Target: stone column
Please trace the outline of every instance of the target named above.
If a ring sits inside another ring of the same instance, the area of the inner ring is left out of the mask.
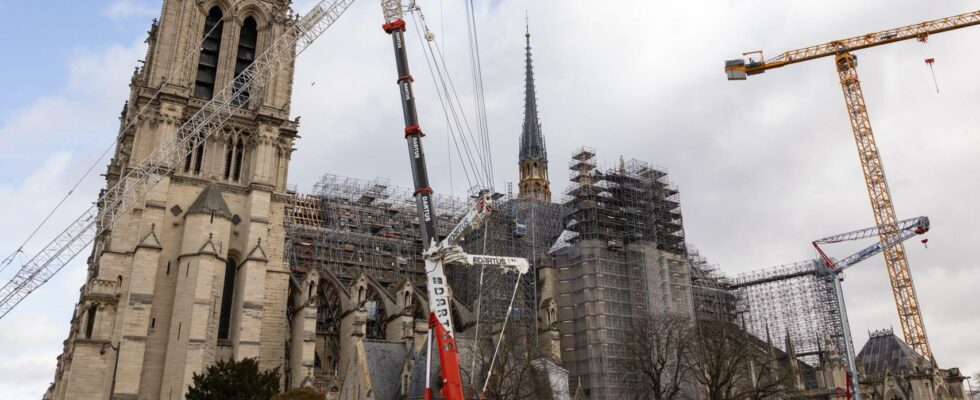
[[[292,293],[293,303],[296,308],[291,318],[290,364],[291,378],[290,387],[295,388],[310,384],[314,376],[314,367],[316,344],[316,330],[317,308],[310,306],[310,300],[315,293],[316,287],[315,283],[318,275],[312,271],[307,276],[307,280],[300,284],[300,290]]]

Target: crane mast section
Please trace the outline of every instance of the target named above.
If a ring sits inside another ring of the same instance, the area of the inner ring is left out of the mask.
[[[443,382],[442,395],[449,400],[463,400],[463,395],[456,343],[452,333],[453,329],[451,316],[449,286],[445,275],[443,258],[438,257],[440,244],[436,242],[437,238],[434,219],[433,192],[429,184],[425,156],[422,145],[423,132],[419,124],[415,98],[412,88],[413,79],[410,72],[405,39],[406,24],[403,18],[403,10],[399,0],[382,0],[381,4],[385,22],[382,27],[392,40],[398,76],[397,81],[401,99],[405,127],[404,134],[408,149],[414,185],[417,210],[423,247],[425,251],[426,284],[430,306],[429,340],[435,337],[440,360],[440,374]],[[431,354],[427,354],[426,366],[425,399],[432,398],[430,383]]]
[[[933,355],[929,346],[921,311],[913,284],[904,245],[899,239],[901,234],[897,226],[898,221],[879,152],[875,140],[856,67],[856,58],[851,54],[846,52],[838,55],[835,60],[861,164],[881,244],[896,243],[892,246],[884,247],[882,251],[899,315],[900,324],[907,343],[919,354],[929,360],[933,360]]]
[[[116,184],[104,191],[95,203],[24,265],[11,280],[0,289],[0,319],[28,295],[51,278],[101,234],[110,229],[121,213],[137,203],[165,176],[174,172],[182,159],[188,156],[193,149],[188,143],[204,141],[218,131],[224,123],[248,104],[245,93],[252,93],[251,97],[259,98],[263,88],[280,70],[289,65],[342,15],[356,0],[322,0],[278,38],[250,65],[206,103],[172,134],[162,139],[160,144],[142,161],[123,175]]]
[[[927,37],[931,35],[948,31],[980,24],[980,10],[958,15],[924,22],[893,29],[833,41],[826,43],[785,52],[771,59],[745,62],[741,60],[741,65],[731,60],[732,65],[726,65],[726,69],[730,72],[741,72],[748,75],[754,75],[779,67],[824,57],[834,56],[843,52],[849,52],[896,42]],[[730,79],[744,79],[744,76]]]

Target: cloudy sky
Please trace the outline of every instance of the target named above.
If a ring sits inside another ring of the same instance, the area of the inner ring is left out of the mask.
[[[595,146],[601,160],[611,166],[621,155],[665,167],[680,188],[688,240],[728,275],[813,258],[810,240],[874,224],[832,61],[820,60],[771,71],[742,83],[725,81],[722,61],[755,49],[768,54],[969,11],[969,2],[806,0],[791,1],[721,0],[703,2],[504,0],[483,3],[477,11],[487,108],[497,187],[516,180],[517,145],[522,113],[524,14],[530,14],[540,110],[549,152],[554,193],[564,191],[569,154],[581,145]],[[0,0],[0,75],[0,190],[5,218],[0,226],[0,257],[12,253],[94,161],[98,165],[26,248],[27,259],[96,199],[105,162],[98,157],[113,142],[131,71],[145,55],[145,33],[160,8],[160,0],[34,1]],[[859,52],[862,82],[900,219],[927,214],[933,222],[928,249],[916,241],[908,242],[909,259],[933,350],[941,366],[980,372],[980,305],[977,242],[980,151],[978,27],[934,36],[927,45],[909,42]],[[324,172],[368,179],[383,175],[399,186],[410,186],[390,42],[380,29],[381,15],[375,1],[360,2],[298,60],[293,105],[293,116],[302,116],[301,135],[291,168],[290,182],[307,191]],[[50,382],[85,270],[81,256],[0,322],[0,398],[38,398]],[[461,194],[467,189],[455,153],[449,153],[445,124],[414,31],[408,32],[433,186],[437,192]],[[856,346],[864,344],[869,330],[899,326],[882,259],[874,258],[848,272],[845,289]],[[454,78],[466,98],[471,95],[462,1],[418,0],[443,47]],[[939,93],[923,60],[934,56]],[[301,0],[294,8],[304,12],[313,1]],[[14,273],[15,265],[0,272],[4,282]]]

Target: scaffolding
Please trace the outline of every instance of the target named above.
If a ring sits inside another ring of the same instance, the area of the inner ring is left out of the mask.
[[[769,333],[776,335],[789,335],[799,356],[811,366],[818,366],[824,340],[831,337],[840,352],[844,347],[843,328],[838,317],[839,311],[832,279],[821,260],[810,260],[802,262],[764,269],[735,276],[731,286],[738,299],[738,321],[747,331],[762,339]],[[785,345],[775,344],[783,350]]]
[[[303,275],[315,268],[328,271],[347,286],[362,272],[389,288],[407,279],[417,285],[424,285],[424,265],[415,202],[409,189],[392,187],[387,179],[364,180],[327,174],[315,184],[312,194],[291,194],[287,205],[285,222],[288,260],[291,271],[296,276]],[[444,196],[435,196],[435,202],[438,230],[446,233],[467,210],[466,200]]]
[[[695,318],[699,321],[722,321],[735,323],[736,319],[737,302],[728,278],[721,272],[717,265],[709,263],[707,259],[688,243],[688,256],[691,272],[691,281]]]
[[[310,270],[328,271],[345,285],[350,285],[362,272],[393,292],[396,286],[407,280],[424,292],[424,263],[415,202],[411,190],[392,186],[387,179],[364,180],[327,174],[314,185],[312,194],[290,193],[286,216],[287,257],[294,279],[299,282]],[[531,263],[530,272],[523,277],[512,314],[512,322],[535,328],[538,303],[536,265],[561,230],[560,205],[507,196],[500,199],[486,224],[463,239],[462,246],[472,254],[482,254],[526,257]],[[484,277],[481,285],[481,267],[449,265],[446,270],[454,299],[476,312],[477,300],[482,296],[479,318],[485,322],[498,322],[505,316],[517,275],[492,268],[483,269]],[[434,199],[437,219],[437,232],[447,234],[472,205],[465,199],[437,195]],[[463,332],[476,321],[468,321],[458,329]]]
[[[634,320],[656,310],[692,312],[690,279],[678,191],[666,178],[666,171],[638,160],[620,161],[618,167],[597,168],[594,148],[582,147],[573,153],[569,165],[571,184],[564,194],[565,230],[553,248],[559,272],[559,317],[562,335],[562,360],[570,371],[570,382],[581,382],[591,399],[619,398],[630,383],[625,381],[627,360],[631,356],[628,345]]]
[[[526,258],[530,264],[529,274],[523,275],[511,314],[511,323],[527,330],[527,337],[536,344],[537,311],[541,301],[538,291],[538,268],[562,229],[562,205],[532,199],[515,197],[509,189],[507,194],[497,200],[494,211],[484,225],[467,236],[462,244],[467,253],[520,257]],[[498,322],[506,312],[515,283],[516,275],[493,268],[450,268],[446,273],[455,298],[475,311],[479,308],[479,318],[484,322]]]

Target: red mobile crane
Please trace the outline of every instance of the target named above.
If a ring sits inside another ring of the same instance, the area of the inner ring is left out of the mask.
[[[480,264],[498,266],[522,275],[527,272],[530,263],[524,258],[489,256],[475,256],[464,253],[458,244],[463,236],[483,223],[492,211],[494,197],[489,190],[483,190],[478,195],[474,206],[442,241],[436,242],[437,237],[434,220],[433,191],[429,185],[424,153],[421,139],[424,135],[419,123],[404,37],[406,26],[403,16],[403,9],[399,0],[381,0],[385,19],[383,29],[391,36],[394,48],[405,128],[404,133],[407,142],[413,177],[417,209],[424,251],[428,295],[430,311],[429,320],[430,326],[427,343],[426,382],[425,399],[433,398],[430,384],[431,370],[432,338],[435,334],[440,362],[440,375],[443,381],[442,396],[449,400],[460,400],[464,399],[456,345],[450,308],[450,298],[443,265],[450,263],[459,263],[469,265]]]

